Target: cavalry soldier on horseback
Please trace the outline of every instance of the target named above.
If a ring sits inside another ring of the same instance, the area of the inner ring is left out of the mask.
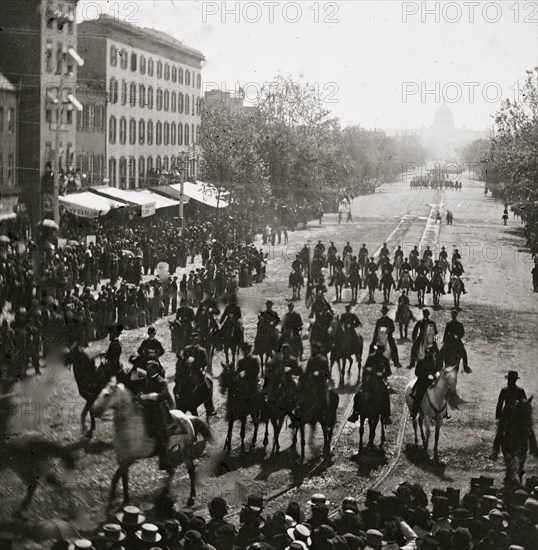
[[[434,338],[438,333],[436,323],[430,319],[430,311],[427,309],[423,309],[423,319],[420,320],[415,324],[412,335],[413,344],[411,350],[410,369],[414,369],[416,362],[419,348],[424,339],[427,337],[429,331],[431,331]],[[437,346],[434,341],[433,347],[434,351],[438,354]]]
[[[428,257],[431,261],[433,258],[433,253],[431,250],[429,244],[426,248],[426,249],[423,254],[423,259],[425,262],[428,261]]]
[[[415,374],[417,380],[411,394],[413,398],[413,406],[411,412],[412,417],[416,416],[420,410],[422,401],[428,389],[435,379],[435,376],[440,369],[434,357],[434,346],[428,346],[425,350],[425,356],[423,360],[417,361],[415,370]]]
[[[506,423],[506,421],[509,411],[515,407],[518,402],[527,399],[525,390],[517,385],[517,381],[520,377],[516,371],[509,371],[506,377],[507,381],[507,385],[501,389],[498,399],[495,416],[498,423],[497,430],[493,445],[493,451],[490,458],[496,461],[500,450],[501,442]]]
[[[307,363],[303,378],[307,379],[316,384],[318,392],[324,391],[330,379],[330,369],[329,362],[326,356],[322,354],[321,346],[316,342],[312,342],[312,354]]]
[[[237,299],[235,295],[229,298],[229,302],[225,308],[223,313],[221,316],[220,321],[221,325],[232,315],[235,320],[240,320],[242,317],[242,313],[240,308],[237,304]]]
[[[375,262],[375,258],[372,256],[366,267],[367,274],[371,274],[376,272],[378,268],[378,264]]]
[[[443,271],[442,267],[440,265],[440,261],[435,259],[434,265],[431,269],[431,277],[428,284],[428,293],[430,293],[432,288],[431,283],[436,276],[437,276],[442,285],[441,290],[441,294],[444,295],[446,294],[445,290],[444,290]]]
[[[260,364],[258,359],[252,355],[252,345],[245,341],[241,346],[243,353],[243,357],[238,360],[235,376],[240,376],[245,377],[245,379],[248,384],[250,394],[254,394],[258,389],[258,382],[260,371]]]
[[[312,304],[311,311],[309,318],[315,317],[316,321],[318,320],[321,315],[327,312],[333,313],[332,308],[325,298],[324,294],[322,289],[318,288],[316,291],[316,296]]]
[[[353,250],[352,246],[351,246],[349,241],[347,241],[347,243],[343,250],[343,253],[342,253],[344,257],[348,254],[352,254]]]
[[[416,270],[417,275],[427,276],[429,272],[429,270],[425,263],[425,259],[421,259],[419,265],[417,266],[415,272]]]
[[[206,391],[204,402],[206,410],[208,416],[213,416],[216,414],[213,403],[213,397],[210,390],[205,381],[205,372],[208,365],[208,359],[206,351],[201,344],[201,336],[199,332],[193,333],[194,342],[191,344],[185,347],[183,355],[187,365],[191,368],[199,383]]]
[[[204,298],[200,303],[196,313],[196,321],[199,321],[203,316],[206,311],[213,315],[217,315],[221,312],[218,307],[212,290],[207,290],[205,294]]]
[[[296,255],[296,256],[295,260],[291,263],[292,270],[301,272],[302,274],[303,268],[303,264],[299,255]]]
[[[407,272],[409,273],[412,269],[412,267],[410,263],[409,262],[407,257],[405,257],[401,266],[400,269],[401,272]]]
[[[117,373],[120,371],[121,367],[120,359],[122,351],[122,347],[119,339],[123,330],[122,326],[114,322],[109,328],[109,335],[110,343],[105,355],[105,366],[106,372]]]
[[[152,366],[148,366],[147,371],[147,376],[141,380],[139,398],[144,406],[146,424],[151,436],[155,437],[157,442],[156,451],[160,461],[160,469],[167,469],[169,461],[167,456],[169,436],[167,430],[170,416],[169,412],[173,405],[173,401],[168,389],[166,380],[158,374],[158,370]]]
[[[454,308],[451,312],[452,318],[446,325],[443,338],[443,342],[453,344],[458,346],[463,362],[463,368],[466,373],[471,373],[472,371],[469,367],[467,353],[463,341],[465,331],[462,323],[457,319],[458,315],[458,311]]]
[[[337,253],[337,248],[334,243],[335,242],[331,242],[329,247],[327,251],[327,256],[328,260],[331,258],[335,258]]]
[[[383,305],[381,311],[383,316],[377,320],[372,341],[372,345],[378,345],[381,331],[387,334],[387,342],[389,345],[391,353],[391,357],[396,368],[401,368],[402,366],[399,360],[399,355],[397,346],[393,336],[395,329],[394,321],[387,315],[389,308],[385,305]]]
[[[177,311],[176,316],[176,321],[182,323],[186,323],[192,331],[193,324],[195,320],[195,314],[193,308],[189,306],[186,298],[181,298],[180,302],[180,306]]]
[[[318,242],[315,246],[314,249],[314,257],[321,257],[324,253],[326,248],[325,247],[321,240],[318,240]]]
[[[413,265],[417,264],[419,261],[419,254],[418,247],[415,245],[412,251],[410,252],[409,257],[409,262]]]
[[[384,243],[383,246],[380,251],[380,255],[379,253],[380,258],[389,256],[389,251],[387,245],[387,243]]]
[[[362,326],[362,324],[359,319],[357,315],[351,311],[352,304],[345,304],[345,313],[340,315],[340,320],[344,328],[351,328],[353,333],[356,335],[355,328]]]
[[[462,258],[460,254],[458,249],[455,249],[453,255],[452,254],[452,258],[451,262],[453,267],[456,262],[456,260],[460,260],[460,262]]]
[[[401,245],[398,245],[398,246],[394,254],[394,264],[398,258],[401,258],[403,262],[404,257],[404,253],[402,249],[401,250]]]
[[[445,247],[443,246],[439,254],[439,260],[447,260],[448,258],[448,252],[447,252]]]
[[[150,326],[147,331],[148,335],[148,338],[144,339],[138,349],[138,354],[146,359],[150,353],[157,357],[161,357],[165,352],[163,347],[160,341],[155,338],[156,330],[154,326]]]
[[[301,334],[303,323],[302,319],[299,313],[294,310],[294,305],[291,301],[288,305],[288,312],[283,317],[281,327],[281,335],[285,338],[288,332],[292,335],[291,338],[296,339],[299,349],[299,355],[301,359],[304,352]],[[289,344],[288,339],[284,342]]]
[[[460,259],[456,259],[453,264],[451,272],[451,278],[449,282],[448,291],[449,295],[451,293],[452,287],[453,278],[456,277],[460,278],[461,283],[462,287],[462,294],[466,294],[464,282],[461,277],[464,272],[464,268],[463,267]]]
[[[340,255],[338,255],[335,260],[333,265],[334,271],[342,270],[344,267],[344,263]]]
[[[368,357],[364,367],[365,376],[369,375],[374,376],[381,382],[380,386],[384,403],[384,410],[382,416],[384,424],[388,425],[392,423],[391,419],[390,400],[389,389],[387,384],[387,380],[391,375],[390,362],[384,355],[384,346],[378,345],[372,345],[370,354]],[[348,419],[349,422],[356,422],[359,417],[359,391],[354,397],[354,405],[352,414]]]
[[[280,323],[280,319],[277,313],[272,309],[274,304],[271,300],[266,300],[266,311],[259,313],[260,321],[265,324],[276,328],[279,323]]]

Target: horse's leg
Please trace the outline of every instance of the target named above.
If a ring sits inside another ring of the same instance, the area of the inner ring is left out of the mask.
[[[93,412],[90,405],[89,413],[90,415],[90,420],[91,424],[90,426],[90,430],[87,435],[88,439],[90,439],[93,437],[93,433],[95,429],[96,426],[94,413]]]
[[[27,491],[25,496],[18,510],[13,514],[17,516],[22,514],[26,509],[30,503],[37,488],[39,481],[39,476],[32,476],[33,478],[31,482],[27,486]]]
[[[369,435],[368,448],[373,448],[375,447],[374,443],[375,437],[378,421],[378,417],[376,416],[377,417],[369,418]]]
[[[263,442],[264,447],[266,447],[268,444],[268,436],[270,420],[268,418],[265,425],[264,439]]]
[[[360,417],[359,440],[359,451],[360,453],[363,447],[363,440],[364,428],[365,418],[362,414]]]
[[[81,430],[82,434],[87,436],[88,437],[89,433],[91,433],[91,429],[90,432],[86,432],[85,426],[85,422],[87,414],[91,411],[91,404],[87,400],[81,412],[80,416]]]
[[[228,426],[228,430],[227,435],[224,446],[224,451],[230,453],[231,451],[231,445],[233,430],[233,425],[234,421],[233,416],[231,417],[229,421]]]
[[[246,423],[246,415],[245,415],[241,418],[240,433],[240,438],[241,442],[240,451],[242,455],[245,451],[245,444],[244,439],[245,441]]]
[[[385,444],[386,439],[385,432],[385,425],[382,418],[381,419],[381,444],[382,446],[384,442]]]
[[[194,503],[196,495],[196,484],[195,467],[192,458],[189,458],[186,462],[189,477],[190,481],[190,494],[189,498],[187,502],[187,506],[192,506]]]
[[[434,460],[437,464],[439,461],[438,448],[438,444],[440,433],[440,429],[442,422],[442,415],[438,415],[435,424],[434,448]]]
[[[256,447],[257,437],[259,425],[259,418],[255,418],[254,420],[253,418],[254,427],[254,431],[250,447],[250,451],[254,451]],[[245,426],[246,424],[246,417],[245,419]]]
[[[300,436],[301,442],[300,440],[301,448],[301,452],[300,456],[301,462],[304,461],[305,455],[305,425],[301,420],[300,427]]]
[[[349,362],[348,375],[352,374],[351,373],[353,362],[353,355],[350,355],[349,358]]]

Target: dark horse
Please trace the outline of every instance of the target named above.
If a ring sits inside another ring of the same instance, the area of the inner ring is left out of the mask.
[[[263,314],[258,314],[257,331],[254,343],[254,355],[258,355],[260,358],[261,373],[263,374],[268,360],[276,349],[278,344],[278,332],[276,327],[266,321]]]
[[[292,301],[300,300],[301,296],[301,289],[304,285],[304,280],[303,276],[299,270],[295,270],[290,273],[289,280],[289,285],[293,291]]]
[[[89,431],[85,434],[88,439],[92,438],[95,427],[95,418],[91,408],[94,402],[113,376],[117,374],[106,367],[102,355],[99,355],[95,358],[90,358],[84,349],[77,344],[74,344],[65,355],[64,360],[66,365],[73,365],[74,374],[79,394],[86,402],[81,413],[80,419],[83,434],[86,428],[85,421],[87,414],[90,413],[91,426]],[[96,367],[96,359],[100,359],[100,363]]]
[[[375,272],[367,273],[365,280],[365,284],[368,289],[368,297],[369,295],[368,302],[370,304],[375,303],[375,291],[378,286],[379,280],[377,275]]]
[[[245,377],[237,376],[234,367],[222,364],[222,372],[220,376],[221,393],[227,395],[227,407],[226,418],[228,422],[228,431],[224,446],[224,451],[230,454],[232,446],[232,436],[234,423],[238,420],[241,424],[240,432],[241,444],[241,453],[245,452],[245,435],[247,418],[250,417],[254,426],[254,432],[250,448],[254,449],[256,442],[259,423],[264,400],[263,392],[258,389],[253,393]]]
[[[180,322],[176,320],[169,323],[171,332],[172,352],[177,354],[183,350],[190,343],[190,339],[192,332],[192,328],[190,324],[186,322]]]
[[[344,380],[347,361],[349,360],[348,375],[350,374],[353,363],[353,357],[356,357],[358,368],[358,379],[360,383],[361,362],[363,349],[363,337],[357,333],[354,327],[348,324],[343,325],[339,319],[335,319],[331,326],[331,330],[333,343],[330,357],[331,369],[335,362],[338,362],[340,378],[340,384],[343,384]]]
[[[222,348],[224,349],[226,364],[230,364],[229,355],[231,352],[231,364],[234,365],[238,349],[244,340],[244,333],[242,324],[240,320],[235,318],[227,317],[221,327],[219,332],[219,336]]]
[[[318,343],[320,346],[323,354],[328,355],[332,348],[333,342],[332,333],[331,335],[330,329],[333,318],[332,312],[326,311],[318,316],[318,317],[311,326],[310,333],[310,339],[311,347],[313,343]]]
[[[295,409],[293,413],[292,426],[294,429],[292,447],[295,448],[297,441],[297,433],[300,432],[301,442],[301,450],[300,459],[304,462],[305,454],[305,426],[310,424],[314,430],[317,423],[320,423],[323,431],[324,443],[323,452],[327,460],[329,458],[330,446],[334,429],[337,419],[337,412],[339,400],[338,394],[326,386],[320,389],[319,382],[313,381],[310,377],[304,376],[300,379],[297,389],[298,401]]]
[[[213,387],[213,380],[208,376],[204,376],[202,381],[193,371],[189,364],[187,364],[183,357],[179,357],[176,366],[175,386],[173,391],[177,409],[183,412],[189,412],[194,416],[198,416],[197,408],[205,403],[206,395],[212,395]],[[206,410],[206,421],[209,425],[209,418]]]
[[[517,483],[522,484],[524,473],[524,466],[529,449],[534,456],[538,456],[538,447],[532,425],[532,397],[527,400],[521,400],[512,408],[506,411],[507,415],[505,422],[501,424],[501,448],[505,463],[506,472],[504,481],[506,486],[517,486]]]
[[[413,289],[417,292],[418,304],[419,307],[423,307],[424,303],[426,290],[428,286],[428,280],[426,276],[418,274],[413,284]]]
[[[434,274],[431,281],[431,286],[433,293],[433,300],[435,308],[440,308],[440,297],[444,290],[444,282],[440,274]]]
[[[40,480],[45,480],[59,486],[60,482],[53,472],[50,458],[60,458],[69,470],[73,470],[75,466],[75,460],[72,450],[68,447],[47,439],[39,434],[29,432],[12,437],[5,437],[0,444],[0,472],[8,469],[13,471],[22,481],[26,489],[26,495],[20,507],[15,513],[20,514],[27,508],[34,494]]]
[[[368,447],[373,448],[378,423],[381,421],[381,445],[386,441],[385,435],[384,424],[382,418],[383,409],[384,405],[383,400],[383,389],[379,386],[383,384],[383,380],[376,376],[371,368],[365,368],[362,383],[359,388],[355,402],[356,409],[359,414],[360,422],[360,430],[359,453],[363,447],[364,424],[367,418],[369,425],[369,434]]]
[[[395,319],[397,322],[399,327],[400,335],[401,340],[408,340],[408,328],[411,320],[415,320],[414,316],[409,306],[409,305],[400,303],[397,309]]]
[[[359,272],[356,270],[352,270],[348,278],[348,283],[351,289],[351,303],[356,305],[358,298],[358,290],[361,286],[362,281]]]
[[[219,332],[219,327],[214,315],[209,309],[205,309],[197,323],[197,327],[202,337],[201,345],[206,351],[208,359],[208,371],[211,375],[212,371],[213,358],[215,349],[220,343]]]
[[[389,271],[383,271],[379,284],[379,290],[383,290],[384,301],[382,302],[385,304],[390,304],[390,294],[392,289],[396,287],[394,279],[392,275]]]

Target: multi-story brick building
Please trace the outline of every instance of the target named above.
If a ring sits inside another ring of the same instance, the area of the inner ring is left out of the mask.
[[[185,153],[199,140],[201,113],[201,69],[204,58],[201,53],[166,34],[148,29],[138,28],[103,14],[96,20],[83,22],[79,26],[79,50],[86,63],[79,71],[80,99],[83,105],[83,129],[85,117],[90,120],[89,110],[94,109],[94,119],[101,116],[103,101],[84,97],[83,89],[107,93],[104,116],[107,132],[96,140],[91,138],[91,131],[80,131],[78,136],[79,162],[84,166],[93,157],[104,155],[106,162],[105,170],[111,186],[134,189],[145,185],[149,175],[170,168],[181,153]],[[93,133],[103,131],[94,127]]]
[[[5,0],[0,3],[0,11],[3,30],[0,34],[0,70],[18,90],[19,105],[17,173],[23,200],[27,203],[34,221],[41,217],[48,201],[43,201],[43,192],[53,192],[50,188],[43,189],[44,175],[47,167],[52,169],[55,155],[55,144],[59,143],[59,161],[61,169],[66,170],[73,165],[76,146],[76,129],[74,115],[75,108],[71,99],[75,94],[77,66],[71,54],[77,50],[77,27],[75,23],[76,0]]]
[[[17,188],[17,172],[16,167],[17,155],[18,122],[17,91],[16,87],[0,72],[0,196],[13,193]]]

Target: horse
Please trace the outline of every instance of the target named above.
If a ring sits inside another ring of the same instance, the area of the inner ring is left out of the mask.
[[[197,328],[201,335],[201,345],[206,351],[208,359],[208,372],[212,373],[212,367],[214,354],[216,347],[220,344],[219,331],[220,330],[217,322],[212,312],[208,309],[204,309],[200,317],[197,321]]]
[[[289,280],[289,285],[293,291],[292,301],[300,300],[301,296],[301,289],[304,285],[304,280],[303,276],[299,270],[295,270],[290,273]]]
[[[462,359],[462,343],[452,342],[444,342],[439,349],[439,353],[437,358],[438,364],[442,367],[459,366]]]
[[[194,416],[198,416],[197,408],[204,404],[206,396],[209,391],[212,395],[213,389],[213,380],[208,376],[204,376],[204,382],[207,388],[204,388],[200,382],[200,378],[196,375],[191,367],[181,358],[179,358],[176,367],[175,385],[173,392],[177,408],[183,412],[192,414]],[[206,410],[206,422],[209,423],[209,418]]]
[[[447,258],[443,257],[439,259],[439,264],[442,270],[443,281],[446,282],[446,274],[449,269],[450,265],[450,264]]]
[[[340,384],[344,384],[345,371],[347,362],[349,359],[348,375],[350,374],[353,363],[353,357],[356,357],[358,368],[358,384],[360,381],[360,376],[363,347],[363,339],[361,335],[356,332],[355,328],[348,324],[344,324],[337,318],[331,323],[330,332],[332,336],[333,343],[330,355],[331,369],[331,377],[332,375],[332,368],[335,362],[338,362]]]
[[[433,293],[433,304],[435,308],[440,308],[440,298],[444,290],[444,283],[441,275],[437,273],[432,276],[431,282],[431,286]]]
[[[400,336],[401,340],[408,340],[408,328],[411,320],[414,320],[414,316],[411,310],[407,304],[399,304],[396,312],[395,319],[399,326]]]
[[[269,424],[271,424],[273,429],[273,444],[271,452],[272,456],[280,451],[280,447],[279,438],[285,419],[295,407],[297,385],[291,376],[284,375],[273,378],[274,387],[271,383],[268,390],[265,390],[265,399],[262,408],[260,418],[260,423],[265,423],[264,447],[268,445],[268,434]]]
[[[383,293],[384,299],[383,304],[390,304],[390,297],[391,289],[396,287],[396,285],[392,275],[389,271],[384,271],[381,276],[379,284],[379,290],[383,289]]]
[[[107,368],[102,355],[99,355],[91,359],[85,350],[76,343],[67,352],[64,357],[64,361],[66,365],[73,365],[73,371],[79,394],[86,402],[81,412],[80,419],[82,433],[89,439],[93,438],[93,433],[95,429],[95,418],[91,408],[100,393],[116,373]],[[90,417],[90,429],[86,432],[86,418],[89,413]],[[96,366],[96,359],[99,359],[99,364]]]
[[[454,307],[459,310],[460,308],[460,299],[462,292],[463,288],[463,284],[461,280],[458,276],[453,276],[451,290],[453,295],[454,303]]]
[[[347,280],[345,273],[340,269],[336,271],[333,277],[334,284],[336,292],[336,297],[335,302],[338,303],[342,302],[342,290],[346,284]]]
[[[358,271],[353,270],[350,274],[348,278],[348,283],[351,289],[351,303],[356,305],[358,298],[358,290],[361,285],[361,279],[360,275]]]
[[[366,269],[368,262],[368,258],[367,254],[359,254],[358,263],[360,271],[360,276],[363,281],[364,281],[366,274]]]
[[[258,355],[260,359],[261,373],[263,375],[267,362],[277,348],[278,342],[278,332],[275,326],[267,322],[262,314],[258,314],[257,330],[254,343],[254,355]]]
[[[425,275],[418,274],[414,281],[413,287],[415,292],[417,293],[418,303],[419,308],[424,306],[426,289],[427,289],[429,282]]]
[[[302,346],[301,335],[299,331],[294,328],[290,326],[286,326],[282,328],[281,334],[279,340],[278,347],[279,351],[284,342],[290,346],[290,352],[292,356],[299,358],[302,354]]]
[[[357,411],[360,419],[360,427],[359,432],[360,436],[359,445],[359,452],[363,449],[363,444],[364,426],[366,419],[368,419],[369,429],[369,434],[368,447],[373,448],[378,423],[381,421],[381,445],[386,441],[384,424],[382,419],[382,415],[384,407],[383,394],[380,384],[384,384],[382,380],[374,375],[371,368],[366,368],[364,372],[363,379],[358,391],[355,402]]]
[[[344,270],[346,277],[348,277],[350,273],[350,268],[352,261],[352,254],[349,252],[347,252],[344,257],[343,260],[344,266]]]
[[[428,457],[428,449],[431,426],[435,424],[434,457],[435,462],[439,462],[438,445],[440,430],[448,405],[447,399],[447,395],[449,391],[455,392],[457,383],[458,366],[444,367],[440,372],[437,379],[428,389],[425,394],[421,404],[418,416],[418,424],[420,429],[424,450]],[[416,378],[406,385],[405,394],[406,402],[410,412],[413,410],[413,402],[412,391],[416,382]],[[417,418],[413,417],[413,423],[415,442],[415,446],[418,446],[417,423]]]
[[[310,377],[304,376],[299,381],[297,388],[298,401],[292,415],[292,423],[293,433],[292,448],[296,448],[298,431],[300,434],[301,442],[300,440],[301,447],[300,460],[304,462],[305,454],[305,425],[310,425],[314,428],[319,422],[322,428],[324,440],[323,453],[326,459],[329,457],[331,440],[337,419],[337,412],[339,400],[338,394],[326,386],[320,389],[319,382],[314,382]]]
[[[404,291],[408,294],[410,290],[413,290],[413,281],[410,275],[406,270],[405,272],[400,275],[398,284],[397,289],[400,290]]]
[[[399,255],[395,257],[393,265],[396,279],[400,279],[400,275],[401,267],[403,263],[403,256]]]
[[[190,342],[190,338],[192,333],[192,329],[191,325],[187,322],[174,320],[173,322],[169,322],[170,329],[171,333],[171,351],[176,354],[182,351]]]
[[[246,422],[249,415],[254,426],[254,432],[250,448],[252,451],[255,447],[264,399],[262,391],[258,389],[253,392],[246,378],[241,376],[237,376],[234,367],[222,364],[222,372],[219,378],[220,379],[221,393],[226,396],[226,418],[228,422],[228,430],[224,445],[224,451],[230,454],[232,446],[233,425],[236,421],[240,421],[241,425],[240,431],[241,445],[241,453],[245,452],[245,442]]]
[[[57,486],[61,485],[60,481],[53,471],[51,460],[58,457],[69,471],[73,471],[75,467],[75,459],[72,447],[66,446],[47,439],[41,435],[33,432],[29,432],[9,437],[4,437],[0,445],[0,472],[8,469],[15,473],[21,480],[26,488],[26,494],[19,508],[15,511],[15,515],[20,515],[28,508],[40,480],[45,480]]]
[[[521,485],[523,481],[524,471],[524,467],[529,449],[534,456],[538,456],[538,449],[532,425],[532,396],[528,399],[517,402],[515,406],[506,411],[506,418],[504,422],[500,427],[501,431],[501,448],[503,455],[506,470],[504,482],[507,487]]]
[[[231,353],[232,366],[235,363],[236,357],[239,346],[244,342],[244,333],[243,326],[240,320],[238,319],[227,317],[223,323],[219,331],[219,338],[223,349],[224,349],[226,365],[229,365],[229,354]]]
[[[368,297],[369,295],[368,303],[370,304],[375,303],[375,290],[377,289],[379,282],[378,275],[374,272],[370,272],[372,273],[367,274],[365,282],[368,288]]]
[[[114,445],[118,467],[112,479],[107,509],[109,510],[115,497],[117,483],[121,477],[123,488],[124,504],[129,502],[128,474],[130,466],[138,460],[152,457],[156,455],[156,440],[148,434],[145,426],[144,411],[133,393],[127,389],[124,385],[110,382],[101,392],[92,407],[95,415],[100,416],[109,409],[114,410]],[[168,455],[170,459],[166,469],[168,478],[162,493],[167,495],[175,473],[175,469],[181,462],[186,464],[190,480],[190,493],[187,504],[192,507],[196,496],[194,454],[194,446],[198,434],[206,441],[212,441],[212,434],[210,428],[203,420],[178,410],[170,410],[173,429],[170,438]]]
[[[310,328],[310,341],[311,347],[315,342],[321,346],[321,352],[327,356],[332,348],[332,335],[329,329],[333,319],[331,312],[327,312],[322,315],[319,315]]]

